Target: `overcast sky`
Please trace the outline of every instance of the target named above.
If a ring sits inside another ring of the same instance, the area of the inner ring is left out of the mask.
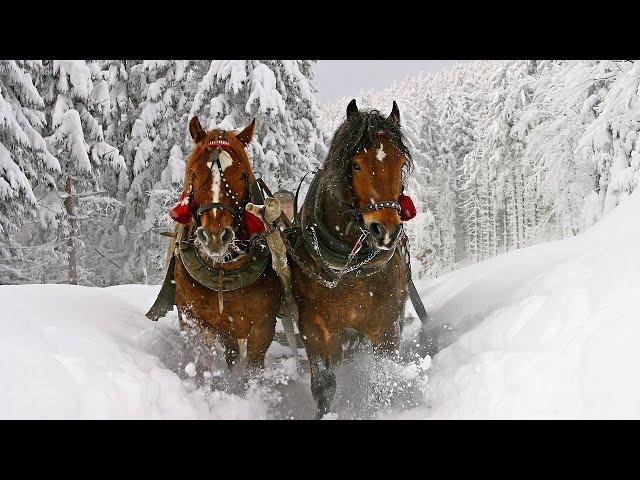
[[[397,80],[401,80],[410,74],[415,74],[421,71],[428,72],[435,72],[461,61],[457,60],[319,60],[314,65],[315,79],[314,83],[318,91],[317,96],[319,103],[329,103],[346,96],[356,96],[361,90],[374,89],[383,89],[390,86]]]

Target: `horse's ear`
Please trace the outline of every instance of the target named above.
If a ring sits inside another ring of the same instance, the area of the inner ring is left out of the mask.
[[[189,123],[189,130],[192,137],[195,143],[197,143],[201,140],[206,136],[206,132],[201,125],[197,116],[194,116]]]
[[[348,105],[347,108],[347,119],[351,119],[352,118],[359,113],[359,111],[355,99],[352,99]]]
[[[395,100],[393,102],[392,110],[388,118],[388,119],[393,121],[397,124],[399,125],[400,123],[400,114],[398,106]]]
[[[255,131],[255,117],[251,122],[243,131],[236,135],[236,138],[241,141],[244,145],[248,145],[251,141]]]

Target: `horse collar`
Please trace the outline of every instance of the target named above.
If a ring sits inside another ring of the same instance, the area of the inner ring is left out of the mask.
[[[310,255],[328,271],[343,271],[346,267],[357,276],[375,273],[390,259],[395,250],[383,251],[378,251],[368,245],[361,248],[359,252],[353,255],[353,246],[336,239],[317,216],[315,202],[320,181],[314,179],[305,201],[310,208],[303,208],[301,220],[301,236]],[[357,265],[357,269],[352,267]]]

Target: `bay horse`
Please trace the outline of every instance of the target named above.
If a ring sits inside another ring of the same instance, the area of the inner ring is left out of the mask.
[[[405,241],[402,222],[416,214],[413,204],[404,194],[406,171],[411,168],[411,157],[401,134],[399,108],[394,100],[390,116],[384,117],[378,111],[360,112],[354,99],[347,106],[347,118],[335,133],[325,162],[314,177],[300,212],[297,232],[288,239],[292,270],[293,292],[299,311],[299,327],[309,360],[311,376],[311,390],[317,406],[317,419],[329,412],[336,388],[334,369],[342,360],[345,345],[356,343],[363,335],[370,341],[376,354],[393,355],[397,352],[401,335],[401,324],[408,293],[407,280],[408,270],[407,261],[408,249],[401,250],[396,247]],[[410,213],[405,211],[405,201],[409,202]]]
[[[265,355],[274,337],[276,318],[281,303],[281,289],[277,274],[269,267],[270,255],[262,231],[260,220],[244,209],[249,202],[264,203],[245,149],[252,139],[255,129],[255,119],[239,133],[215,129],[205,132],[196,116],[189,122],[189,130],[195,144],[186,162],[185,178],[181,201],[172,211],[173,219],[186,225],[176,239],[176,254],[174,263],[175,297],[181,328],[188,327],[185,316],[206,332],[209,340],[218,339],[224,348],[227,366],[231,369],[239,357],[239,339],[246,339],[247,370],[249,375],[264,368]]]

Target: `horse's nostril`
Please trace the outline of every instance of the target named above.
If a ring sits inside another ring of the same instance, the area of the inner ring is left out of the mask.
[[[372,222],[370,225],[370,230],[373,235],[378,238],[380,238],[384,235],[385,231],[385,227],[381,224],[377,222]]]
[[[207,232],[204,228],[200,227],[196,230],[196,235],[201,242],[206,245],[209,241],[209,236]]]
[[[231,242],[233,240],[234,234],[233,230],[231,228],[227,227],[223,230],[223,231],[220,237],[220,239],[223,244],[227,244]]]

